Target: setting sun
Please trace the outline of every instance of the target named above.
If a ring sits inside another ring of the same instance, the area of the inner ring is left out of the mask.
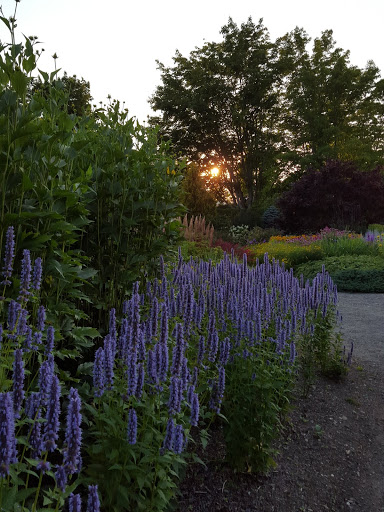
[[[220,169],[217,167],[215,167],[210,170],[210,173],[213,178],[214,177],[218,176],[220,172]]]

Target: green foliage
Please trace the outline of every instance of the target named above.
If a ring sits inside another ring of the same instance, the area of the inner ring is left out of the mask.
[[[323,254],[319,245],[318,244],[314,244],[307,246],[301,246],[293,244],[283,243],[279,243],[272,241],[248,247],[254,259],[257,258],[262,261],[266,252],[270,260],[273,258],[280,261],[280,263],[284,263],[288,267],[295,267],[300,264],[309,261],[321,259]]]
[[[335,307],[331,305],[325,315],[321,311],[314,312],[311,321],[315,328],[310,332],[306,332],[297,340],[298,364],[303,378],[302,387],[303,394],[306,396],[317,375],[318,372],[327,377],[335,379],[339,379],[346,375],[347,371],[347,364],[349,361],[345,358],[344,349],[340,333],[336,333],[332,330],[335,324]]]
[[[321,240],[320,245],[322,252],[325,257],[343,256],[350,255],[363,255],[376,256],[380,254],[380,248],[375,244],[369,244],[362,238],[353,238],[346,236],[338,237],[333,239],[325,238]]]
[[[196,216],[201,215],[210,221],[214,218],[216,202],[214,196],[207,188],[198,166],[192,163],[187,166],[183,173],[184,177],[181,183],[180,192],[180,199],[182,203],[188,210],[189,215]]]
[[[245,245],[249,239],[249,226],[247,225],[233,225],[229,230],[229,237],[230,241],[236,244]]]
[[[255,355],[247,358],[238,357],[232,364],[228,366],[225,398],[223,404],[223,412],[227,420],[224,425],[227,458],[232,467],[238,471],[257,472],[264,473],[271,467],[275,466],[274,458],[275,452],[272,442],[279,434],[282,418],[288,409],[295,379],[295,374],[292,367],[287,366],[286,358],[290,358],[288,353],[280,356],[276,352],[275,347],[264,341],[262,350]]]
[[[367,228],[367,230],[369,230],[375,232],[384,233],[384,224],[369,224]]]
[[[358,255],[346,255],[342,256],[330,257],[316,261],[306,263],[299,265],[295,268],[295,275],[299,276],[302,274],[305,279],[312,279],[321,269],[323,265],[334,281],[340,291],[369,292],[382,292],[384,289],[383,281],[384,265],[384,259],[380,256]]]
[[[282,232],[277,229],[273,228],[263,228],[259,226],[255,226],[254,228],[250,230],[249,235],[248,241],[252,244],[263,243],[268,242],[272,236],[276,236],[282,234],[280,233]]]
[[[275,206],[269,206],[264,212],[262,216],[262,226],[265,228],[275,228],[275,229],[279,228],[279,227],[281,223],[281,213],[277,207]]]
[[[219,247],[211,247],[206,244],[185,241],[180,244],[181,254],[184,261],[188,261],[192,258],[197,260],[200,259],[207,261],[212,260],[212,263],[215,264],[222,260],[223,256],[223,250]]]

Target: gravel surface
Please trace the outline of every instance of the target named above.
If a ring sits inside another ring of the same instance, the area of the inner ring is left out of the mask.
[[[384,294],[374,293],[352,293],[338,292],[339,302],[338,309],[342,316],[342,325],[341,330],[347,349],[352,341],[354,345],[354,357],[362,362],[369,362],[377,365],[384,366]]]

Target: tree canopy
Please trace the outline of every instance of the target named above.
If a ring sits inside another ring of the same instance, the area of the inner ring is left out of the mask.
[[[238,27],[231,18],[221,30],[222,40],[218,42],[208,42],[185,57],[177,50],[170,67],[158,62],[162,83],[157,88],[150,101],[152,108],[161,114],[150,121],[160,125],[160,132],[164,138],[171,140],[176,151],[199,165],[202,171],[216,166],[221,169],[222,183],[234,204],[242,208],[251,208],[258,200],[288,177],[298,178],[309,166],[319,167],[329,159],[352,160],[368,170],[384,162],[384,83],[376,66],[370,61],[364,70],[349,63],[349,52],[336,47],[332,32],[328,30],[313,42],[312,51],[308,49],[310,39],[303,29],[298,28],[273,42],[261,19],[256,25],[250,18]]]

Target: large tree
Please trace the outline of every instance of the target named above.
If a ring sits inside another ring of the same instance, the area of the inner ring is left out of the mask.
[[[286,119],[285,128],[289,138],[290,151],[284,157],[294,165],[298,164],[303,171],[309,166],[318,168],[331,159],[356,162],[360,167],[370,169],[383,162],[384,152],[384,126],[383,122],[384,92],[384,80],[380,80],[380,71],[370,60],[364,70],[349,63],[349,52],[337,47],[331,30],[324,31],[320,37],[314,40],[311,53],[308,49],[309,38],[303,29],[296,29],[277,41],[282,58],[286,58],[288,67],[292,70],[287,78],[285,92]]]
[[[268,33],[261,20],[256,26],[250,18],[240,28],[231,20],[220,30],[224,40],[218,43],[207,43],[191,52],[189,59],[176,52],[173,65],[169,68],[158,62],[163,85],[159,86],[150,101],[153,109],[162,112],[161,116],[151,120],[160,124],[163,136],[172,140],[175,149],[201,166],[205,171],[214,166],[220,167],[224,183],[234,203],[243,208],[252,206],[263,188],[279,179],[280,174],[279,157],[282,147],[281,132],[276,129],[276,120],[280,117],[282,106],[280,91],[284,76],[284,70],[275,44],[271,43]]]

